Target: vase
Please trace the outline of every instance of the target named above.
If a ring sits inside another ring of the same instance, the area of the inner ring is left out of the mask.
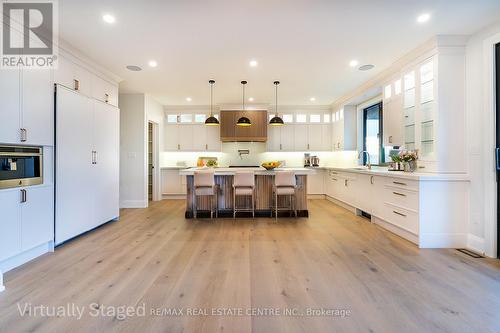
[[[416,170],[417,166],[417,162],[415,161],[408,161],[410,162],[405,162],[403,163],[404,167],[404,172],[414,172]]]

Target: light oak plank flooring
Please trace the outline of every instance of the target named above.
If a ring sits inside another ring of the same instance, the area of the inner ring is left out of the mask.
[[[494,259],[474,259],[454,250],[432,249],[420,250],[416,246],[325,200],[309,200],[310,217],[298,219],[256,219],[184,220],[185,202],[172,200],[152,203],[149,209],[124,209],[120,220],[106,225],[6,274],[6,291],[0,294],[0,332],[500,332],[500,262]],[[54,308],[74,304],[85,309],[82,319],[65,316],[55,317],[21,316],[18,307],[27,304]],[[145,306],[146,316],[92,316],[89,307],[93,303],[101,304],[101,310],[112,306]],[[350,311],[348,316],[308,315],[308,309],[342,309]],[[176,309],[183,314],[166,316],[151,314],[152,309]],[[211,310],[225,310],[233,310],[233,315],[211,314]],[[248,315],[248,311],[268,311],[264,314]],[[286,310],[291,313],[276,316],[272,314]]]

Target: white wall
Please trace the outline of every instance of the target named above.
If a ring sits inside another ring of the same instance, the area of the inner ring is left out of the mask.
[[[145,96],[142,94],[119,94],[120,120],[120,208],[138,208],[147,207],[147,190],[145,185],[147,169],[145,164],[147,133],[145,129],[146,120],[145,105]]]
[[[487,194],[492,195],[495,186],[488,186],[494,183],[494,166],[489,162],[494,153],[490,149],[490,144],[494,138],[483,134],[488,132],[492,125],[489,117],[494,110],[489,109],[485,97],[486,90],[484,54],[484,42],[493,36],[500,33],[500,22],[472,35],[467,44],[466,55],[466,111],[468,168],[471,179],[471,187],[469,237],[469,247],[481,252],[486,251],[485,242],[485,229],[488,223],[496,223],[487,212],[491,209],[487,199]]]

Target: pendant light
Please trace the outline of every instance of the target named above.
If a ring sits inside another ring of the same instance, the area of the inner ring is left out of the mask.
[[[251,126],[252,124],[249,118],[243,116],[239,118],[236,124],[237,126],[248,127],[246,126]],[[242,102],[243,108],[243,112],[245,112],[245,86],[247,83],[247,81],[241,81],[243,94]]]
[[[273,126],[280,126],[284,125],[284,121],[283,120],[278,114],[278,85],[281,83],[278,81],[274,81],[275,89],[275,113],[274,117],[270,120],[269,124]]]
[[[209,80],[210,88],[210,115],[205,121],[205,125],[210,126],[217,126],[220,124],[219,123],[218,119],[214,117],[213,112],[213,89],[215,82],[215,80]]]

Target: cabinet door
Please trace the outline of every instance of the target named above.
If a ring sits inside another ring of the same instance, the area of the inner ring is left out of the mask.
[[[281,144],[281,150],[289,152],[290,151],[294,151],[295,149],[295,126],[291,125],[282,125],[284,126],[280,126],[281,136],[280,142]]]
[[[236,123],[237,119],[235,119],[236,113],[236,111],[221,111],[220,114],[220,136],[222,141],[231,141],[235,140],[235,133]]]
[[[311,124],[309,125],[308,126],[308,147],[307,145],[308,150],[314,151],[318,151],[322,150],[323,146],[322,143],[323,137],[322,128],[323,130],[323,125],[319,124]]]
[[[295,127],[295,141],[294,143],[296,152],[297,151],[307,151],[308,149],[308,127],[305,123],[300,125],[294,125]]]
[[[74,78],[73,71],[74,73],[73,67],[73,63],[64,57],[60,56],[58,62],[58,68],[54,70],[54,82],[58,84],[62,85],[70,89],[74,89],[74,84],[73,80]]]
[[[54,145],[54,88],[53,84],[52,71],[48,69],[26,69],[22,71],[22,116],[21,127],[26,129],[26,143],[40,145]]]
[[[89,229],[93,228],[101,224],[109,221],[119,216],[119,173],[116,171],[119,170],[119,110],[115,107],[99,101],[93,101],[94,111],[94,129],[93,142],[95,154],[95,164],[92,165],[93,169],[94,204],[95,218],[93,221],[89,221]]]
[[[94,221],[94,191],[95,181],[92,167],[93,133],[93,115],[91,102],[89,98],[58,85],[56,104],[56,134],[56,175],[57,179],[56,186],[56,244],[59,244],[88,230],[89,221]]]
[[[220,126],[207,126],[205,125],[206,136],[207,150],[210,151],[216,152],[221,151],[220,130]]]
[[[20,142],[20,90],[21,92],[20,83],[20,70],[11,69],[13,70],[2,70],[0,77],[0,142],[5,143],[11,143],[15,144]]]
[[[164,150],[167,151],[176,151],[180,150],[179,143],[178,131],[179,125],[176,124],[174,125],[169,124],[164,126]]]
[[[185,125],[181,124],[178,128],[178,134],[177,132],[178,137],[177,141],[179,150],[182,151],[193,151],[195,146],[194,127],[196,125]],[[204,147],[204,143],[201,141],[205,139],[199,140],[196,136],[196,142]]]
[[[404,141],[403,136],[403,108],[401,94],[393,97],[392,99],[384,101],[383,105],[384,115],[384,120],[383,124],[384,130],[384,145],[389,146],[403,145]]]
[[[322,146],[321,150],[326,151],[331,151],[332,149],[332,145],[331,132],[332,134],[331,128],[331,124],[323,124],[322,127]]]
[[[267,150],[270,151],[274,152],[279,151],[282,149],[281,136],[281,127],[283,126],[269,126],[268,131],[268,133]]]
[[[20,236],[21,232],[20,225],[20,201],[21,195],[19,190],[5,190],[0,192],[0,205],[2,217],[0,220],[0,261],[15,255],[21,251],[21,245]]]
[[[21,226],[22,234],[21,238],[22,250],[25,251],[53,240],[54,236],[54,203],[53,199],[54,195],[54,190],[52,186],[48,187],[35,187],[25,188],[26,194],[26,202],[21,204]]]
[[[182,188],[182,182],[181,177],[178,170],[162,170],[162,193],[165,194],[170,194],[170,195],[183,193]]]
[[[206,131],[207,126],[203,124],[199,124],[195,125],[183,125],[183,128],[191,127],[186,133],[185,136],[187,136],[189,130],[191,133],[192,139],[192,144],[191,149],[194,151],[207,151],[208,147]],[[181,134],[182,136],[180,141],[182,145],[186,145],[188,140],[185,140],[184,135],[185,134]]]

